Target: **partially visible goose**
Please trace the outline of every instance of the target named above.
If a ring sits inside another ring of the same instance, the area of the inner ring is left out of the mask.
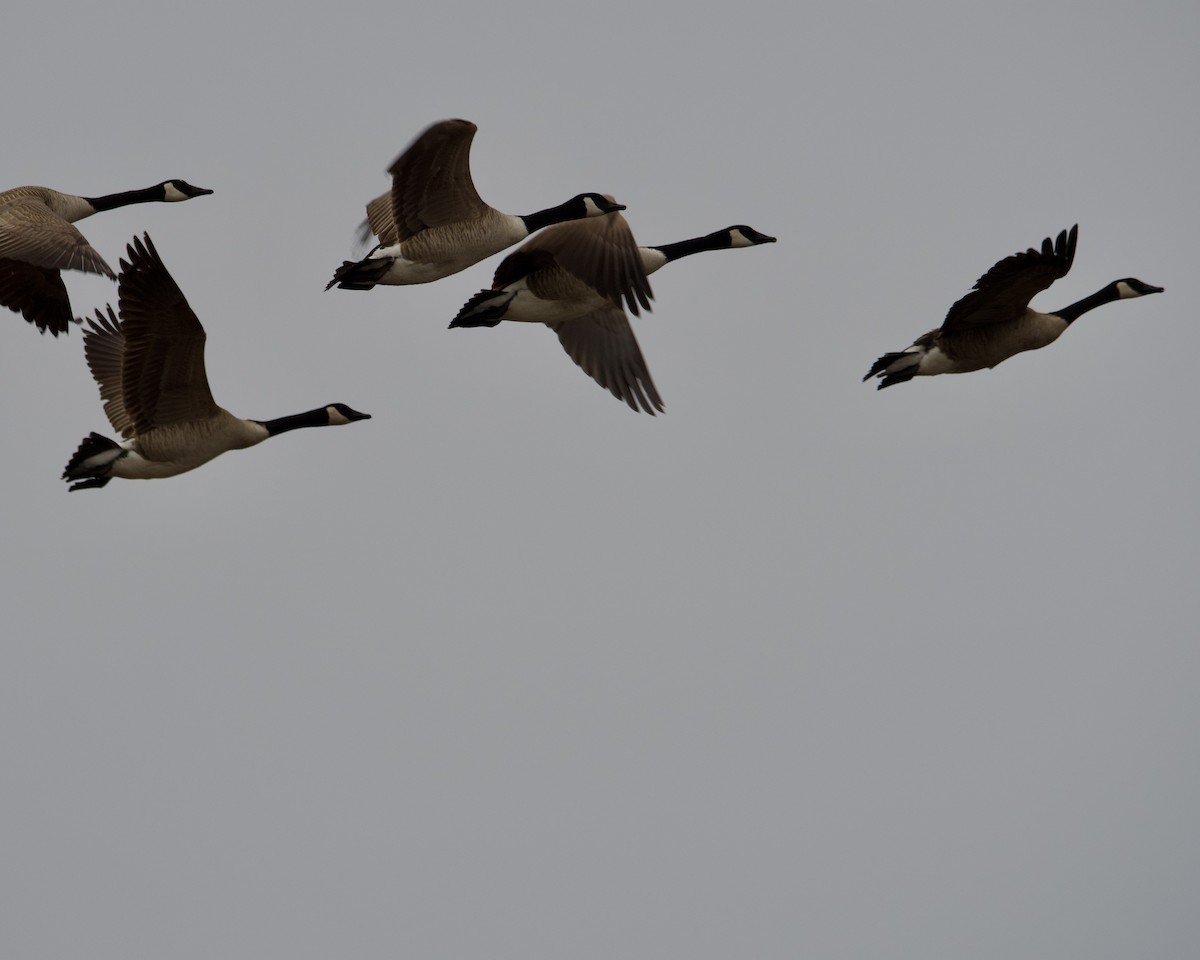
[[[48,330],[55,336],[66,331],[73,317],[67,292],[59,271],[68,268],[117,278],[107,263],[72,224],[95,213],[141,202],[176,202],[214,193],[209,189],[196,187],[177,178],[147,188],[91,198],[77,196],[38,186],[23,186],[0,192],[0,304],[22,315],[43,333]]]
[[[1162,287],[1151,286],[1135,278],[1117,279],[1089,297],[1051,313],[1040,313],[1028,307],[1032,297],[1069,272],[1075,256],[1078,226],[1060,232],[1055,242],[1045,238],[1040,251],[1031,248],[1001,260],[977,281],[972,291],[953,304],[942,326],[921,336],[907,350],[881,355],[862,380],[879,377],[878,389],[907,381],[916,376],[969,372],[994,367],[1019,352],[1041,348],[1053,342],[1082,314],[1111,301],[1164,292]]]
[[[504,214],[483,202],[470,177],[469,152],[477,125],[459,118],[438,122],[421,134],[391,165],[392,189],[367,204],[367,227],[380,241],[360,262],[345,261],[325,288],[369,290],[377,284],[400,285],[431,282],[458,272],[522,240],[535,231],[552,224],[602,215],[625,207],[597,193],[582,193],[562,204],[522,216]]]
[[[638,316],[640,306],[649,309],[652,293],[647,276],[674,260],[704,251],[735,248],[775,242],[773,238],[745,225],[736,225],[696,238],[655,246],[638,246],[624,218],[618,212],[601,219],[561,224],[543,231],[500,262],[491,289],[479,292],[466,303],[449,326],[453,327],[495,326],[502,320],[542,322],[555,331],[568,355],[593,379],[631,407],[652,414],[664,407],[649,373],[624,308]]]
[[[119,292],[120,322],[109,305],[106,316],[98,309],[85,334],[85,357],[99,388],[108,420],[126,441],[119,444],[95,432],[86,437],[64,470],[63,480],[76,481],[69,490],[104,487],[112,477],[135,479],[170,477],[193,469],[227,451],[247,447],[296,428],[341,425],[371,417],[338,402],[302,413],[266,421],[237,418],[216,404],[209,389],[204,362],[205,332],[147,235],[144,242],[136,237],[127,249],[129,261],[120,261]]]

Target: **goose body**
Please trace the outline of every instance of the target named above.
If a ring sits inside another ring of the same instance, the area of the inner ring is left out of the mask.
[[[522,216],[502,213],[483,202],[474,186],[469,165],[470,148],[477,126],[467,120],[443,120],[424,131],[391,165],[392,189],[367,204],[366,233],[375,235],[379,243],[360,261],[345,261],[325,288],[368,290],[378,284],[401,285],[431,282],[458,272],[522,240],[541,227],[577,219],[600,216],[625,207],[598,193],[583,193],[559,205]]]
[[[74,318],[60,271],[68,268],[117,278],[105,260],[72,224],[96,213],[140,202],[177,202],[212,193],[210,189],[197,187],[175,178],[144,189],[88,198],[38,186],[23,186],[0,192],[0,303],[36,325],[43,334],[48,330],[55,336],[66,331]]]
[[[147,235],[144,242],[136,237],[128,248],[128,261],[121,260],[118,280],[120,319],[110,306],[89,320],[84,345],[86,361],[99,387],[107,418],[124,440],[119,443],[94,432],[85,438],[63,472],[63,480],[74,481],[70,490],[104,487],[113,477],[128,479],[157,479],[187,472],[230,450],[242,449],[296,428],[339,425],[370,418],[339,402],[291,416],[265,421],[238,418],[215,403],[208,385],[204,361],[205,332]]]
[[[1032,248],[999,261],[977,281],[973,289],[951,307],[942,326],[923,335],[903,351],[883,354],[862,379],[879,378],[878,390],[920,376],[970,372],[993,367],[1019,353],[1044,347],[1058,339],[1079,316],[1105,303],[1162,292],[1162,287],[1154,287],[1132,277],[1114,281],[1090,296],[1052,313],[1041,313],[1027,306],[1033,297],[1070,271],[1076,250],[1078,226],[1060,232],[1056,240],[1044,239],[1040,250]]]
[[[652,294],[647,275],[682,257],[708,250],[728,249],[775,242],[775,238],[740,224],[699,237],[660,246],[639,246],[619,212],[600,219],[565,223],[544,230],[502,261],[490,289],[479,292],[461,308],[450,327],[494,326],[503,320],[544,323],[556,332],[567,354],[598,383],[634,409],[653,414],[664,409],[627,317],[626,309],[638,316],[642,307],[649,309]]]

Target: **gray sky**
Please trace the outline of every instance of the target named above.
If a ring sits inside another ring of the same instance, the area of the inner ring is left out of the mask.
[[[775,4],[672,5],[558,3],[155,7],[121,1],[23,8],[0,65],[8,100],[2,186],[37,183],[92,196],[182,177],[217,192],[188,204],[130,206],[80,224],[113,265],[134,233],[147,230],[207,329],[209,377],[219,404],[264,419],[340,400],[375,416],[347,429],[297,432],[178,478],[68,495],[58,476],[83,434],[108,428],[77,335],[55,341],[0,315],[8,451],[0,733],[3,792],[0,953],[11,958],[689,958],[1193,958],[1200,940],[1198,552],[1194,297],[1199,20],[1194,4]],[[643,243],[671,242],[742,221],[779,238],[777,245],[687,258],[655,275],[656,309],[634,325],[667,412],[639,417],[579,372],[546,329],[446,330],[459,305],[491,279],[495,259],[429,286],[322,293],[395,154],[430,122],[455,115],[479,124],[472,167],[485,200],[523,214],[589,189],[614,193]],[[933,327],[994,261],[1079,222],[1075,269],[1034,304],[1053,310],[1127,275],[1166,287],[1164,295],[1098,309],[1052,346],[979,374],[921,379],[880,393],[858,381],[874,359]],[[108,280],[68,276],[79,313],[116,298]]]

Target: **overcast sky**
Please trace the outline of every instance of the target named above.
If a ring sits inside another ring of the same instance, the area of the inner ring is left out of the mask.
[[[374,417],[338,430],[298,431],[176,478],[68,494],[58,474],[86,432],[110,432],[78,336],[44,338],[13,314],[0,314],[7,453],[0,695],[0,955],[21,960],[416,958],[552,960],[795,958],[1194,958],[1200,941],[1200,533],[1194,373],[1200,14],[1194,3],[871,3],[605,4],[211,4],[175,8],[120,1],[22,6],[5,25],[3,187],[32,183],[93,196],[181,177],[216,192],[186,204],[129,206],[79,224],[114,267],[132,235],[146,230],[208,331],[208,375],[217,401],[240,416],[268,419],[340,400]],[[429,286],[322,292],[397,152],[444,116],[478,123],[472,163],[480,195],[503,211],[526,214],[586,190],[612,192],[642,243],[670,242],[746,222],[779,243],[688,258],[654,275],[655,309],[633,323],[667,412],[637,415],[586,378],[544,328],[446,329],[462,302],[490,281],[496,258]],[[1079,222],[1075,268],[1034,304],[1049,311],[1130,275],[1167,291],[1090,312],[1052,346],[973,375],[924,378],[881,392],[859,381],[874,359],[928,331],[995,261]],[[67,275],[77,313],[117,299],[107,279]]]

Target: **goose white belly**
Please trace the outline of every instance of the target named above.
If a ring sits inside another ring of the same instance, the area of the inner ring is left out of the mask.
[[[667,257],[661,251],[654,248],[646,247],[639,247],[639,253],[642,261],[643,267],[647,275],[653,273],[668,263]]]
[[[1068,324],[1063,318],[1052,314],[1043,314],[1032,310],[1028,310],[1014,333],[1011,351],[1006,354],[1005,359],[1017,353],[1044,347],[1058,339],[1067,328]]]
[[[388,285],[404,285],[432,282],[457,273],[528,237],[528,231],[520,217],[499,215],[442,227],[431,227],[400,243],[378,248],[369,255],[368,259],[392,259],[392,264],[376,283]]]
[[[1019,321],[997,330],[984,326],[931,335],[933,343],[919,341],[904,353],[920,356],[915,375],[924,376],[952,373],[964,373],[993,368],[1018,353],[1041,348],[1055,341],[1065,330],[1068,324],[1060,317],[1029,310]],[[908,364],[902,362],[893,364],[893,368],[902,368]]]
[[[963,368],[943,352],[940,347],[935,346],[928,349],[920,358],[916,375],[936,375],[948,373],[965,372]],[[915,352],[910,348],[907,352]]]
[[[163,461],[147,459],[135,450],[136,440],[130,440],[121,445],[127,452],[114,461],[109,476],[126,479],[155,479],[175,476],[195,469],[224,452],[224,449],[202,455],[193,452],[186,456],[175,459]]]
[[[124,451],[113,464],[109,475],[126,479],[153,479],[175,476],[194,469],[231,450],[248,447],[267,439],[269,432],[260,423],[239,419],[221,410],[221,415],[210,420],[154,428],[119,445]]]
[[[86,218],[96,213],[96,209],[84,198],[51,190],[47,190],[48,197],[46,199],[47,204],[53,212],[69,222],[76,222]]]
[[[996,332],[983,328],[961,346],[955,342],[943,343],[948,352],[956,357],[960,373],[996,366],[1019,353],[1042,348],[1057,340],[1069,325],[1059,316],[1028,310],[1015,324]]]
[[[368,259],[391,260],[388,270],[373,282],[377,284],[388,285],[408,285],[432,282],[461,271],[476,261],[469,261],[460,263],[455,260],[445,260],[437,262],[425,262],[405,259],[401,244],[386,248],[381,248],[371,254]]]
[[[523,279],[507,286],[497,293],[497,299],[513,294],[504,312],[504,320],[525,322],[550,323],[576,318],[610,305],[609,301],[582,284],[578,284],[584,294],[578,298],[564,299],[543,299],[528,288],[527,281]]]

